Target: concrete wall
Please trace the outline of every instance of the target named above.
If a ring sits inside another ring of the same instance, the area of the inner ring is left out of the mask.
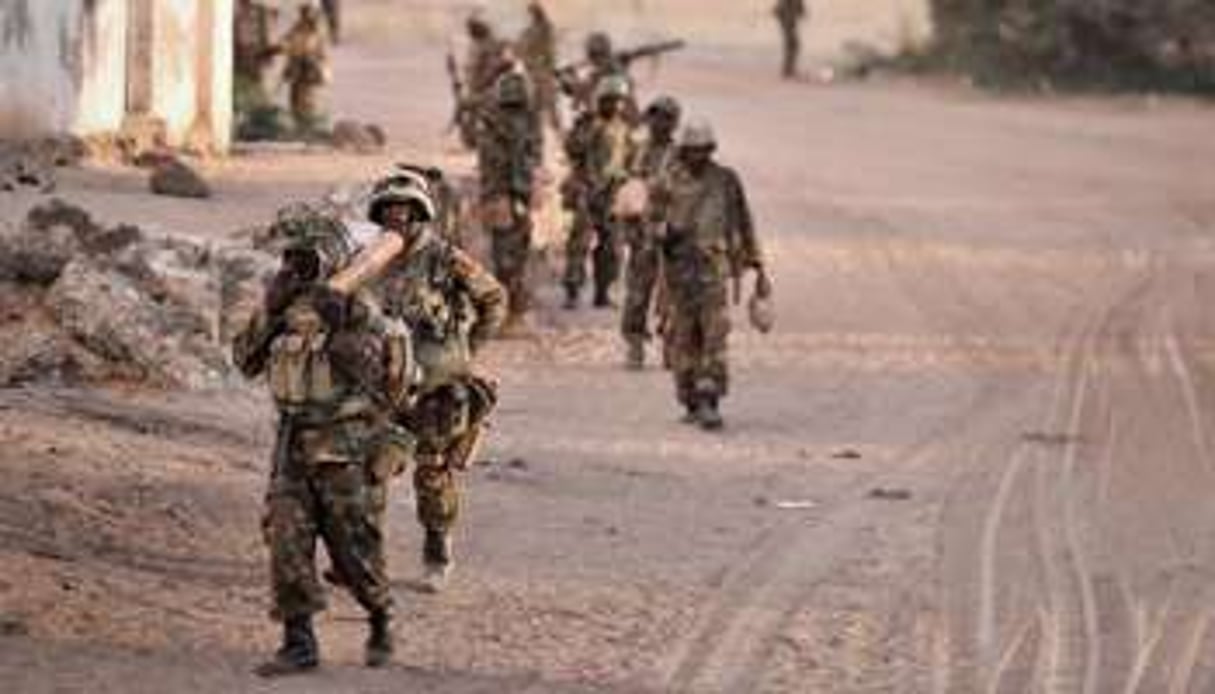
[[[78,43],[81,7],[80,2],[56,2],[52,0],[0,0],[0,135],[24,137],[51,129],[64,129],[70,126],[76,100],[75,62],[78,58]]]
[[[44,132],[68,130],[84,136],[117,131],[132,118],[153,118],[163,120],[170,145],[225,151],[231,138],[231,53],[233,0],[0,0],[0,137],[25,137]]]

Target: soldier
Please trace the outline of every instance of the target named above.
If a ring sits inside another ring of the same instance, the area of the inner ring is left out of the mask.
[[[530,22],[518,39],[516,51],[523,63],[533,87],[536,111],[542,115],[546,123],[556,131],[561,131],[561,124],[557,101],[557,82],[556,33],[552,22],[542,2],[534,0],[528,4]]]
[[[264,71],[273,56],[274,48],[272,34],[275,12],[256,0],[239,0],[235,10],[233,40],[234,76],[234,92],[237,101],[236,110],[243,112],[256,105],[264,103],[267,99],[264,89]]]
[[[518,324],[527,308],[529,301],[526,272],[531,247],[532,221],[531,208],[535,170],[540,166],[542,143],[539,116],[532,108],[529,96],[531,90],[525,75],[516,71],[502,74],[495,87],[496,97],[494,105],[483,113],[478,141],[478,161],[482,218],[491,235],[494,274],[509,292],[509,323]]]
[[[585,46],[587,70],[581,76],[575,67],[563,69],[557,75],[562,92],[571,98],[574,112],[581,113],[595,110],[594,100],[604,79],[613,78],[623,80],[627,85],[629,94],[626,104],[626,113],[633,117],[637,112],[637,106],[633,98],[633,85],[629,75],[627,62],[620,59],[614,51],[610,37],[601,31],[588,35]]]
[[[580,115],[566,139],[565,147],[571,170],[563,186],[564,205],[573,213],[566,249],[566,266],[564,280],[567,309],[577,308],[586,278],[586,263],[593,237],[595,245],[593,257],[594,305],[598,308],[611,306],[610,289],[619,276],[620,249],[615,227],[610,217],[612,200],[618,188],[627,178],[632,128],[625,111],[631,95],[629,82],[624,77],[617,76],[601,81],[595,99],[596,111]]]
[[[406,239],[409,251],[390,266],[376,289],[389,315],[402,320],[409,327],[420,372],[420,385],[401,423],[418,438],[414,483],[418,519],[425,531],[423,558],[426,570],[425,587],[435,592],[443,588],[453,564],[451,531],[460,510],[456,474],[466,468],[474,454],[487,417],[496,402],[496,386],[473,370],[473,355],[495,334],[505,317],[507,296],[502,286],[472,258],[433,230],[435,210],[424,179],[398,171],[380,183],[370,201],[370,219]],[[407,198],[409,212],[396,202]]]
[[[661,255],[651,226],[639,216],[644,209],[632,210],[631,218],[620,220],[629,253],[626,271],[626,297],[622,314],[622,332],[627,347],[626,366],[633,369],[643,369],[645,358],[645,346],[650,338],[649,317],[661,264]],[[676,100],[667,95],[654,100],[643,114],[644,130],[639,143],[634,149],[629,168],[630,175],[637,185],[646,186],[657,180],[668,168],[675,159],[675,134],[679,126],[681,107]]]
[[[329,69],[326,41],[315,6],[306,3],[300,6],[298,19],[283,39],[283,49],[286,58],[283,79],[289,86],[291,112],[297,129],[301,134],[308,135],[315,133],[323,124],[323,117],[320,111],[319,96],[320,88],[329,81],[328,73]]]
[[[717,405],[728,392],[727,340],[730,331],[729,312],[730,279],[734,281],[735,293],[743,269],[756,271],[755,295],[767,297],[771,292],[743,187],[735,172],[713,161],[717,142],[711,127],[702,122],[686,126],[679,137],[677,162],[663,174],[651,189],[652,219],[662,223],[663,269],[668,306],[663,334],[679,400],[686,409],[685,421],[698,424],[706,430],[719,430],[724,424]]]
[[[315,566],[316,539],[320,538],[345,585],[368,614],[370,631],[365,652],[367,666],[387,665],[393,650],[390,622],[391,601],[384,554],[382,520],[387,481],[401,469],[413,445],[407,431],[391,423],[391,414],[405,405],[412,368],[409,337],[403,326],[384,318],[367,294],[342,295],[321,283],[348,260],[351,243],[339,221],[304,208],[281,212],[278,224],[288,242],[281,269],[269,286],[264,305],[234,341],[234,361],[248,378],[265,374],[280,417],[263,527],[270,554],[274,604],[272,616],[283,624],[282,643],[274,658],[258,669],[264,677],[315,669],[320,659],[311,616],[324,608],[325,601]]]
[[[782,74],[784,78],[789,79],[794,78],[797,73],[797,65],[801,48],[801,40],[799,30],[799,25],[805,18],[807,13],[804,0],[777,0],[773,11],[780,26],[782,34],[783,53]]]
[[[455,124],[459,129],[461,141],[468,148],[475,149],[481,111],[493,102],[493,88],[499,76],[514,66],[514,56],[507,43],[499,39],[486,18],[480,12],[470,15],[466,22],[466,29],[469,40],[468,52],[464,65],[463,80],[456,71],[454,59],[450,54],[448,58],[457,104]]]

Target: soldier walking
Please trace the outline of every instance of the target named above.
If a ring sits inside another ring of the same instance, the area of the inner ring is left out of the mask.
[[[233,53],[235,110],[242,113],[267,101],[264,82],[264,73],[274,53],[273,30],[275,11],[256,0],[239,0],[234,12]]]
[[[460,130],[461,141],[468,147],[475,149],[481,111],[492,103],[494,87],[499,76],[513,67],[514,60],[511,49],[506,42],[499,39],[488,20],[481,13],[473,13],[466,21],[466,29],[469,41],[468,51],[464,64],[463,94],[458,94],[457,125]]]
[[[500,75],[496,85],[494,105],[483,113],[478,138],[478,164],[480,179],[480,194],[483,223],[491,235],[494,276],[506,287],[509,297],[509,324],[517,325],[528,308],[529,296],[526,275],[532,240],[532,203],[534,191],[534,174],[541,162],[542,144],[539,115],[532,107],[530,96],[531,90],[525,75],[517,70]]]
[[[628,259],[626,269],[626,290],[621,327],[626,346],[626,367],[639,370],[644,367],[646,344],[652,338],[649,322],[661,265],[661,257],[653,227],[644,218],[645,209],[636,209],[619,221],[628,250]],[[629,166],[630,185],[650,186],[674,163],[676,153],[675,138],[681,115],[681,107],[676,100],[667,95],[654,100],[644,111],[642,134],[632,154]],[[621,198],[627,192],[622,189]]]
[[[528,4],[529,22],[516,43],[516,53],[522,61],[533,88],[535,109],[543,118],[545,123],[555,131],[561,131],[561,123],[557,101],[558,88],[556,71],[557,67],[556,34],[553,24],[542,2],[534,0]]]
[[[418,519],[425,532],[423,548],[426,588],[437,593],[444,587],[453,566],[452,530],[458,518],[460,502],[457,474],[467,468],[480,440],[485,423],[496,402],[496,384],[474,371],[473,356],[497,332],[506,314],[507,293],[488,271],[434,229],[435,207],[426,179],[402,168],[378,184],[370,201],[369,219],[406,240],[407,251],[388,267],[376,288],[388,316],[402,320],[409,329],[420,375],[413,399],[400,423],[418,438],[414,482]]]
[[[347,261],[352,245],[339,222],[306,209],[285,211],[276,222],[289,242],[281,268],[268,289],[265,304],[234,341],[234,361],[248,378],[265,374],[280,418],[262,528],[270,552],[274,607],[271,615],[283,625],[281,648],[258,672],[267,677],[313,669],[319,664],[319,650],[311,618],[326,605],[315,563],[316,543],[321,539],[343,583],[368,614],[369,630],[365,653],[367,666],[384,666],[392,656],[391,604],[383,544],[383,508],[388,480],[405,464],[413,445],[408,432],[392,423],[392,414],[404,406],[410,385],[410,340],[403,326],[383,317],[367,295],[343,296],[322,283]]]
[[[674,378],[677,397],[686,410],[685,421],[713,431],[724,426],[718,403],[728,392],[727,342],[730,331],[729,308],[732,281],[737,301],[737,284],[744,269],[756,271],[755,295],[766,297],[771,291],[742,183],[734,171],[713,161],[718,141],[708,123],[687,124],[679,136],[677,162],[660,177],[651,191],[653,216],[661,222],[665,288],[668,304],[663,332],[665,350]]]
[[[633,84],[628,70],[629,65],[614,52],[612,41],[606,33],[594,32],[587,37],[585,45],[585,69],[580,71],[577,65],[568,67],[559,71],[557,76],[560,89],[571,99],[573,111],[577,114],[595,111],[596,105],[596,98],[602,83],[608,79],[624,82],[627,88],[626,112],[631,118],[637,114],[637,108],[633,93]]]
[[[600,82],[595,99],[595,111],[581,115],[566,139],[565,148],[571,171],[562,187],[565,206],[573,213],[566,248],[566,265],[564,277],[565,308],[577,308],[586,278],[586,263],[593,242],[594,307],[611,307],[610,289],[619,276],[621,250],[617,232],[611,216],[611,205],[617,190],[627,179],[631,148],[632,127],[625,110],[631,95],[629,82],[619,75]]]
[[[807,11],[804,0],[777,0],[773,11],[779,24],[782,35],[783,56],[782,69],[782,76],[787,79],[796,78],[801,48],[800,25],[807,15]]]
[[[297,131],[305,136],[314,134],[323,127],[324,118],[320,106],[320,90],[329,80],[329,65],[325,34],[321,26],[316,7],[311,4],[300,5],[299,17],[282,41],[286,62],[282,80],[288,85],[290,107]]]

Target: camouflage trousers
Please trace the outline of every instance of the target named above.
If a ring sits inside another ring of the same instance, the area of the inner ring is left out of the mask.
[[[723,280],[682,283],[668,279],[668,295],[670,303],[664,331],[664,352],[673,375],[679,402],[691,406],[701,397],[721,398],[728,393],[729,375],[727,356],[728,336],[731,331],[727,283]]]
[[[391,605],[383,543],[383,523],[387,492],[385,483],[371,480],[364,465],[353,463],[330,463],[307,465],[301,460],[291,460],[284,470],[272,478],[267,495],[263,531],[270,553],[274,608],[271,615],[279,621],[324,610],[325,598],[316,567],[316,547],[318,538],[323,542],[334,566],[355,599],[368,611],[389,609]]]
[[[566,261],[563,283],[568,289],[579,291],[585,286],[587,278],[586,266],[589,255],[593,266],[593,281],[597,291],[606,292],[620,276],[621,244],[616,227],[610,217],[610,194],[583,195],[583,199],[573,206],[573,216],[565,249]]]
[[[428,530],[448,532],[458,520],[461,503],[458,473],[465,469],[481,432],[472,392],[466,385],[457,382],[442,386],[423,395],[407,415],[403,424],[419,438],[413,480],[419,523]]]
[[[626,289],[621,326],[622,334],[628,341],[647,340],[652,336],[649,327],[649,317],[658,281],[661,264],[660,251],[654,241],[646,236],[644,227],[639,224],[631,224],[624,227],[629,250],[626,268]]]
[[[491,229],[491,252],[493,273],[508,291],[508,302],[510,314],[516,316],[524,314],[530,305],[530,294],[526,277],[532,239],[532,224],[529,213],[516,214],[513,226]]]
[[[298,133],[313,133],[321,129],[324,124],[324,119],[321,111],[320,100],[321,85],[302,81],[289,84],[289,100],[292,117]]]
[[[782,75],[787,78],[794,77],[797,72],[797,67],[801,51],[801,38],[797,20],[780,19],[779,23],[781,28],[783,56],[782,65]]]

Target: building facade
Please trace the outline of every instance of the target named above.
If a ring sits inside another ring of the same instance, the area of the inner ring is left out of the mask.
[[[52,132],[69,132],[84,137],[138,133],[140,138],[153,134],[170,146],[223,154],[230,144],[232,117],[232,48],[233,0],[0,0],[0,138],[24,138]]]

